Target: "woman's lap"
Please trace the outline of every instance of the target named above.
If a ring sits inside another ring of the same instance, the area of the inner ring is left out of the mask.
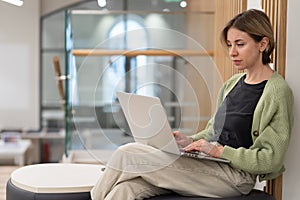
[[[254,177],[244,172],[234,169],[227,164],[206,160],[198,160],[191,158],[182,157],[161,151],[149,146],[135,143],[131,143],[120,147],[114,154],[111,160],[108,164],[106,170],[111,172],[110,177],[103,176],[103,179],[111,179],[109,180],[102,180],[94,187],[115,187],[119,182],[129,181],[134,178],[141,177],[146,182],[160,188],[171,190],[184,195],[192,195],[212,197],[219,197],[236,196],[242,193],[248,193],[253,187],[255,183]],[[104,182],[112,181],[109,186],[105,186]],[[106,188],[108,191],[109,192],[110,188]],[[111,177],[115,175],[115,179]]]

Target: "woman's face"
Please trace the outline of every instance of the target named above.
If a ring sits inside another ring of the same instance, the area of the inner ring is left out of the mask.
[[[252,38],[245,32],[239,30],[235,28],[230,28],[227,33],[227,44],[229,52],[229,55],[233,63],[239,71],[240,70],[245,70],[245,69],[249,70],[254,69],[262,65],[262,53],[260,53],[262,49],[261,46],[260,42],[255,42],[253,38]]]

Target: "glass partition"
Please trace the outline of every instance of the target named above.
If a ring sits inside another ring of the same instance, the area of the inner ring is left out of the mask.
[[[66,67],[65,71],[69,77],[65,82],[66,90],[66,155],[68,156],[70,151],[81,149],[87,150],[105,149],[112,150],[125,143],[134,141],[116,97],[116,91],[122,91],[151,96],[155,96],[160,98],[166,110],[170,124],[173,129],[178,129],[187,134],[192,134],[198,131],[206,123],[210,116],[211,95],[214,85],[212,81],[214,77],[214,64],[212,60],[213,38],[208,36],[214,32],[214,12],[158,11],[134,11],[82,10],[74,9],[66,12]]]
[[[54,131],[58,131],[64,127],[64,112],[61,108],[62,102],[57,89],[57,84],[54,71],[53,64],[53,57],[56,56],[58,57],[61,63],[61,68],[62,74],[65,74],[64,59],[65,61],[65,17],[64,12],[58,12],[46,17],[42,18],[41,23],[41,81],[42,84],[41,95],[42,124],[42,128],[49,132]]]

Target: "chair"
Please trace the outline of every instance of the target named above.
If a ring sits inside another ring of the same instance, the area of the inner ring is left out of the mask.
[[[59,95],[61,99],[62,108],[64,111],[65,98],[63,82],[65,80],[66,76],[63,76],[61,73],[61,69],[59,61],[59,58],[56,56],[53,57],[53,62],[54,70],[56,77],[57,80],[57,84]]]

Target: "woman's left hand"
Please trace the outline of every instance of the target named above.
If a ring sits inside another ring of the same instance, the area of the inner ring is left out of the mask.
[[[223,146],[218,145],[214,144],[211,143],[203,139],[200,139],[190,144],[184,148],[183,149],[183,150],[188,152],[195,151],[199,151],[207,154],[214,157],[220,157],[223,151]]]

